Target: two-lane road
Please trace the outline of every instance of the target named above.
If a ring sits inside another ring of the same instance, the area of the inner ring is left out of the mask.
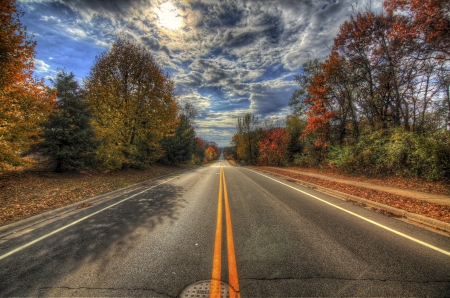
[[[350,296],[450,296],[450,238],[356,206],[278,178],[247,169],[229,166],[226,161],[220,160],[214,165],[153,182],[145,187],[35,229],[0,244],[0,296],[126,296],[175,297],[191,284],[216,278],[232,285],[241,297]],[[208,289],[196,292],[197,297],[210,297]]]

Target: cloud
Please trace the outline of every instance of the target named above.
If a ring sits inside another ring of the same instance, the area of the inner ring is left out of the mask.
[[[282,119],[288,112],[288,101],[297,86],[292,80],[306,60],[316,58],[323,59],[327,57],[340,25],[346,20],[355,1],[351,0],[303,0],[299,1],[285,0],[182,0],[24,0],[18,0],[26,12],[25,17],[26,26],[34,31],[38,44],[36,65],[42,75],[50,75],[50,66],[43,61],[51,61],[52,67],[65,67],[70,71],[74,70],[79,77],[85,76],[93,64],[95,55],[108,49],[118,34],[123,34],[148,48],[159,63],[175,82],[180,104],[193,103],[200,113],[197,123],[197,133],[209,140],[220,138],[224,141],[231,138],[238,118],[249,112],[257,114],[263,118]],[[176,30],[163,22],[165,7],[179,23]],[[372,7],[379,8],[382,0],[360,0],[359,4],[362,8],[372,2]]]
[[[160,51],[164,53],[168,56],[170,57],[171,55],[171,53],[167,46],[161,46],[159,42],[159,40],[152,36],[142,36],[139,38],[141,42],[151,50],[155,52],[159,52]]]
[[[183,106],[187,103],[189,103],[193,105],[199,113],[200,117],[205,114],[205,111],[211,106],[210,104],[211,98],[204,96],[203,96],[196,92],[193,92],[188,95],[184,95],[179,97],[179,102],[181,106]]]
[[[292,82],[288,82],[278,79],[274,80],[266,81],[260,83],[256,83],[249,85],[251,94],[250,97],[250,108],[254,113],[265,116],[265,115],[270,114],[276,113],[288,106],[288,102],[290,98],[294,91],[298,87]]]
[[[46,64],[43,60],[36,59],[35,58],[34,63],[36,70],[36,72],[40,73],[44,73],[49,71],[50,69],[50,65]]]
[[[61,23],[61,20],[58,18],[54,16],[42,16],[41,19],[42,20],[46,22],[55,23]]]

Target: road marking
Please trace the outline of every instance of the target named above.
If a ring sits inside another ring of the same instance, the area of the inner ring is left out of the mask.
[[[220,178],[218,198],[218,204],[217,215],[215,236],[214,249],[213,263],[211,283],[210,288],[210,297],[220,297],[221,287],[220,280],[221,282],[221,270],[222,234],[222,202],[223,198],[222,196],[223,190],[222,175],[222,167],[220,173]]]
[[[109,206],[104,208],[84,217],[73,222],[56,230],[45,235],[32,241],[17,248],[5,254],[0,256],[0,260],[1,260],[34,244],[68,228],[91,217],[104,211],[112,207],[122,203],[132,198],[150,190],[158,186],[159,186],[179,177],[180,176],[176,176],[174,177],[142,191],[126,198]]]
[[[237,267],[235,251],[233,234],[232,229],[232,223],[230,210],[229,205],[228,193],[227,188],[225,176],[223,168],[222,167],[223,177],[223,181],[225,204],[226,222],[227,242],[228,264],[228,275],[229,283],[237,293],[237,297],[240,297],[240,291],[239,287]],[[231,292],[233,291],[228,291]]]
[[[292,186],[277,180],[265,175],[253,170],[247,169],[248,170],[265,177],[293,189],[309,196],[315,199],[327,204],[340,210],[350,214],[361,219],[393,233],[429,248],[444,254],[450,256],[450,252],[439,248],[427,243],[410,236],[388,227],[372,220],[345,209],[332,203],[326,201]]]
[[[233,288],[228,291],[230,293],[237,293],[236,298],[240,298],[238,278],[236,259],[232,229],[231,213],[229,207],[229,202],[225,176],[223,166],[220,169],[220,178],[218,200],[217,219],[216,224],[215,241],[213,261],[212,276],[210,287],[210,298],[221,297],[221,265],[222,251],[221,247],[222,241],[222,213],[223,215],[222,201],[225,200],[226,239],[227,241],[228,275],[228,283]]]

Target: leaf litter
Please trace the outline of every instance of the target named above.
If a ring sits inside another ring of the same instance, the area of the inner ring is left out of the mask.
[[[145,181],[151,180],[160,176],[181,171],[189,167],[188,165],[172,166],[154,165],[145,169],[129,169],[105,172],[99,171],[89,171],[57,173],[48,171],[32,171],[28,170],[7,172],[0,175],[0,226],[44,212],[82,201],[89,198],[118,189],[141,182],[141,185],[146,185]],[[77,209],[86,208],[91,205],[87,203],[82,203],[76,207]]]

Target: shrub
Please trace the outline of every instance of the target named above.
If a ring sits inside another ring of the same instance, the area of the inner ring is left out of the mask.
[[[370,175],[375,174],[381,175],[390,174],[394,174],[409,177],[414,177],[423,178],[427,180],[441,180],[450,178],[450,132],[439,132],[434,134],[422,135],[404,131],[399,129],[394,130],[376,132],[369,135],[362,136],[358,142],[352,146],[329,146],[327,153],[327,161],[330,166],[337,168],[345,172],[356,172]],[[301,163],[309,159],[303,156],[295,159],[295,162]]]

